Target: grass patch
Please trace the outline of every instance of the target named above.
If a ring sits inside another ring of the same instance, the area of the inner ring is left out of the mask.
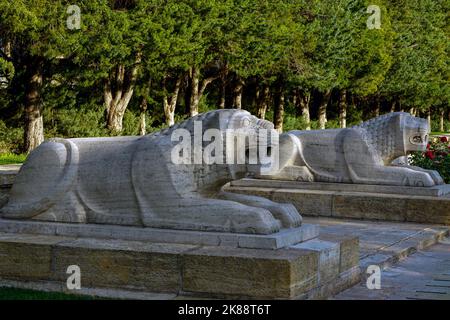
[[[0,165],[15,164],[20,164],[24,162],[27,156],[26,154],[19,154],[7,153],[5,154],[0,154]]]
[[[97,297],[93,297],[91,296],[66,294],[57,292],[46,292],[33,290],[23,289],[4,287],[0,287],[0,300],[89,300],[100,299]]]
[[[431,132],[430,135],[447,135],[450,133],[448,132]]]

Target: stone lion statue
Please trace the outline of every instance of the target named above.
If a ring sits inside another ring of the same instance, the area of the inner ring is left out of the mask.
[[[394,165],[393,160],[406,155],[412,151],[425,151],[427,146],[429,128],[426,120],[412,116],[408,113],[396,112],[383,115],[350,128],[312,131],[300,131],[294,130],[280,136],[280,169],[268,175],[261,175],[259,178],[272,179],[345,183],[427,187],[444,183],[438,172],[407,165]]]
[[[258,164],[224,164],[218,163],[208,164],[201,158],[191,162],[196,154],[184,154],[184,163],[174,163],[173,159],[175,147],[180,143],[179,138],[174,140],[174,133],[183,130],[190,136],[182,138],[202,139],[207,129],[216,129],[220,135],[216,140],[222,146],[225,142],[226,130],[238,131],[242,134],[256,135],[260,129],[273,130],[273,124],[255,117],[246,111],[226,109],[214,111],[196,116],[162,131],[141,137],[55,139],[44,143],[31,153],[16,178],[7,203],[0,211],[2,218],[139,226],[176,229],[246,233],[270,234],[284,228],[301,226],[301,216],[291,204],[276,203],[263,198],[222,192],[221,188],[226,182],[244,177],[249,173],[258,173],[261,168]],[[200,140],[200,152],[206,149],[208,142]],[[270,143],[262,144],[258,147],[270,148]],[[253,146],[246,144],[247,151]]]

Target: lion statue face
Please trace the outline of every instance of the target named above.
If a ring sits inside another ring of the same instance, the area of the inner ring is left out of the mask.
[[[218,166],[223,168],[218,170],[226,173],[233,179],[238,179],[250,175],[258,174],[278,165],[278,134],[271,122],[260,119],[243,110],[231,109],[222,109],[198,115],[162,131],[159,135],[170,135],[170,139],[174,144],[170,154],[172,163],[176,165],[180,164],[202,166],[202,172],[216,170]]]
[[[428,143],[428,138],[430,129],[427,120],[415,117],[408,114],[403,114],[402,116],[401,127],[403,131],[404,149],[405,153],[416,151],[425,151]]]
[[[235,161],[227,161],[226,163],[235,169],[233,173],[247,174],[254,175],[263,172],[273,170],[272,168],[278,164],[278,155],[277,148],[279,144],[278,139],[278,134],[274,128],[274,124],[266,120],[260,119],[246,111],[242,110],[235,112],[228,121],[228,126],[224,136],[225,146],[225,155],[228,160],[235,159]]]

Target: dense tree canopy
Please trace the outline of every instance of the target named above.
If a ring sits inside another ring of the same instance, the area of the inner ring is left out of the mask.
[[[391,14],[392,25],[395,32],[395,44],[392,53],[394,63],[390,69],[386,79],[381,86],[381,92],[385,95],[407,107],[424,110],[434,106],[448,105],[450,80],[449,57],[449,35],[448,30],[449,20],[449,2],[428,0],[420,1],[404,1],[389,1],[392,7]]]
[[[88,1],[38,0],[0,0],[0,151],[30,151],[42,142],[45,136],[80,136],[145,133],[174,123],[182,118],[215,108],[244,108],[259,116],[273,121],[279,130],[344,127],[384,112],[402,110],[436,119],[433,123],[433,130],[449,130],[450,75],[449,62],[449,2],[445,0],[320,0],[92,0]],[[368,20],[379,19],[377,27],[369,27]],[[79,23],[79,28],[69,26],[74,21]]]

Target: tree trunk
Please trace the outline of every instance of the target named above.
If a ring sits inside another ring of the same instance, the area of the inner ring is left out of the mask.
[[[142,135],[146,135],[146,114],[148,103],[147,99],[144,97],[143,96],[140,106],[140,113],[139,130],[139,134]]]
[[[444,120],[445,110],[443,109],[440,110],[439,119],[440,117],[439,126],[439,130],[440,132],[444,132]]]
[[[393,112],[395,112],[396,105],[396,101],[392,101],[390,110],[391,114]]]
[[[381,104],[379,95],[377,95],[375,99],[374,116],[376,117],[380,116]]]
[[[152,85],[152,81],[151,78],[150,78],[145,88],[143,88],[141,104],[140,105],[140,111],[139,130],[139,134],[142,135],[146,135],[146,114],[148,107],[148,101],[150,94],[150,90]]]
[[[134,65],[130,70],[126,70],[125,65],[120,65],[116,67],[113,74],[105,81],[104,90],[104,102],[106,107],[107,123],[107,128],[113,132],[120,133],[123,129],[123,117],[133,94],[138,72],[138,67],[141,61],[141,53],[138,53]]]
[[[12,56],[12,45],[10,40],[6,40],[4,47],[4,52],[7,58],[11,58]]]
[[[430,132],[431,130],[431,108],[432,107],[428,108],[426,114],[427,112],[427,120]]]
[[[220,91],[221,89],[220,95],[221,93],[220,97],[219,108],[221,109],[225,109],[226,103],[226,82],[224,81],[222,81]]]
[[[298,100],[299,106],[300,104],[301,113],[306,125],[306,130],[311,130],[310,112],[309,107],[311,94],[310,92],[306,92],[302,93],[299,92]]]
[[[326,110],[327,112],[327,107],[331,94],[331,90],[327,90],[323,95],[323,98],[320,104],[319,109],[319,113],[318,111],[319,117],[319,125],[320,129],[325,129],[326,127],[327,119]]]
[[[284,92],[281,88],[277,93],[277,96],[275,100],[274,111],[274,126],[276,130],[280,133],[284,132],[283,131],[284,110],[284,105],[285,101]]]
[[[43,61],[40,59],[32,59],[27,66],[27,81],[25,85],[24,118],[25,122],[24,129],[24,142],[25,152],[29,153],[41,144],[44,140],[43,118],[42,113],[41,92],[43,81]]]
[[[299,95],[297,90],[295,88],[292,92],[292,104],[294,107],[294,112],[295,116],[299,116],[298,115],[300,111],[297,107],[299,105],[298,98]]]
[[[252,102],[252,107],[254,106],[256,108],[257,112],[258,115],[258,112],[259,102],[261,98],[261,89],[259,85],[257,84],[256,83],[255,91],[255,95],[253,100],[254,104]]]
[[[200,98],[199,95],[199,86],[200,74],[197,68],[196,67],[192,67],[191,78],[191,85],[190,106],[190,116],[192,117],[197,115],[198,113],[198,107]]]
[[[257,117],[261,119],[265,119],[266,114],[268,106],[270,95],[270,88],[268,85],[264,85],[259,95],[259,97],[257,97]]]
[[[169,79],[165,78],[164,78],[163,82],[162,87],[164,93],[163,98],[163,108],[165,116],[165,120],[167,125],[171,126],[175,124],[175,111],[178,98],[179,91],[181,86],[182,78],[180,75],[176,80],[173,92],[171,96],[167,93],[166,82]]]
[[[190,108],[190,117],[196,116],[199,112],[199,102],[203,95],[205,90],[210,83],[216,79],[216,77],[207,78],[200,82],[200,73],[197,67],[192,67],[191,78],[191,85]]]
[[[226,89],[227,85],[228,69],[228,65],[229,64],[225,63],[221,71],[220,76],[221,81],[220,88],[221,92],[219,93],[221,94],[220,97],[219,108],[221,109],[225,109],[226,105]]]
[[[234,96],[233,108],[238,109],[242,109],[242,96],[243,92],[244,82],[241,78],[237,79],[233,92]]]
[[[347,109],[346,92],[344,89],[341,93],[340,101],[339,106],[339,116],[340,128],[346,128],[346,123]]]

